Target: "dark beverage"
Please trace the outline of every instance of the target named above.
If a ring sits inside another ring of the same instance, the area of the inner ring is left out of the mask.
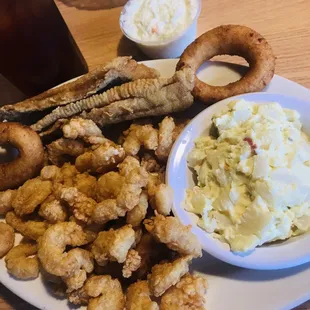
[[[74,77],[78,76],[87,72],[87,65],[79,49],[74,40],[57,7],[53,0],[0,0],[0,73],[4,75],[7,79],[19,89],[28,96],[33,96]]]

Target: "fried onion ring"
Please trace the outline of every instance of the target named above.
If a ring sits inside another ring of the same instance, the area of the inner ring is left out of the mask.
[[[13,161],[0,164],[0,191],[18,187],[23,184],[26,180],[30,179],[38,174],[43,165],[44,157],[44,152],[42,143],[38,134],[28,127],[15,123],[0,123],[0,144],[7,144],[15,146],[19,151],[19,156]]]
[[[236,25],[222,25],[203,34],[187,47],[181,56],[177,66],[177,70],[188,67],[195,71],[199,68],[202,63],[218,55],[237,55],[246,59],[249,64],[249,70],[240,80],[229,84],[225,86],[211,86],[199,80],[196,75],[195,86],[193,92],[194,97],[206,103],[211,103],[233,96],[240,94],[259,91],[266,87],[274,75],[275,65],[275,57],[269,44],[261,35],[248,27]]]

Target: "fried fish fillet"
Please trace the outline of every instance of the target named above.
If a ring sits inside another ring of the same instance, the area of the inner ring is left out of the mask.
[[[112,84],[120,80],[120,81],[125,82],[143,78],[155,78],[159,76],[157,71],[142,64],[139,64],[130,57],[117,57],[110,62],[98,67],[94,70],[76,80],[61,86],[49,90],[34,97],[12,105],[6,105],[0,108],[0,121],[5,120],[13,121],[14,120],[19,120],[24,116],[37,111],[43,111],[49,108],[60,106],[83,99],[92,95]]]
[[[94,108],[89,112],[84,111],[81,115],[82,117],[93,120],[97,125],[102,127],[111,124],[118,123],[123,121],[136,119],[144,117],[157,116],[182,111],[190,107],[193,103],[194,98],[191,93],[194,86],[194,78],[193,71],[190,69],[186,68],[176,72],[174,76],[168,79],[158,79],[157,86],[151,85],[147,86],[142,80],[136,81],[136,85],[137,89],[126,93],[125,90],[117,100],[101,108]]]
[[[193,103],[193,98],[191,92],[194,86],[194,77],[192,69],[186,69],[176,72],[174,76],[170,78],[149,78],[136,80],[113,88],[103,93],[92,96],[56,109],[31,126],[34,131],[41,131],[55,122],[60,119],[67,118],[73,115],[83,112],[83,117],[92,120],[96,123],[101,126],[126,120],[148,116],[159,115],[185,110]],[[90,110],[90,113],[85,112]],[[102,121],[99,120],[103,117]]]

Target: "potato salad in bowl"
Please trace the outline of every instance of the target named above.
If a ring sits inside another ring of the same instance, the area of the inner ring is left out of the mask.
[[[169,158],[167,168],[167,181],[175,193],[173,212],[184,224],[191,224],[205,251],[219,259],[237,266],[254,269],[278,269],[291,267],[310,261],[310,249],[308,245],[310,241],[310,180],[310,143],[308,137],[310,133],[310,118],[309,109],[310,103],[293,97],[267,93],[252,93],[225,99],[205,109],[190,122],[176,141]]]
[[[217,137],[209,136],[198,138],[195,143],[195,147],[188,156],[188,163],[195,171],[197,175],[197,186],[187,191],[186,209],[200,215],[199,226],[229,243],[232,251],[239,252],[248,251],[267,242],[286,239],[292,236],[302,234],[310,229],[310,151],[310,145],[307,136],[300,131],[302,126],[297,111],[282,108],[279,103],[268,103],[259,105],[243,100],[231,101],[227,110],[213,116],[212,121]]]

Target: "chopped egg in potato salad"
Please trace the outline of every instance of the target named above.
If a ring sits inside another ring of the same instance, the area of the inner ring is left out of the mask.
[[[187,191],[186,204],[186,209],[199,216],[198,226],[213,234],[229,244],[232,251],[237,252],[245,252],[265,243],[277,240],[283,240],[307,232],[310,228],[310,144],[308,138],[301,130],[300,116],[296,111],[282,108],[278,103],[271,103],[257,104],[241,100],[230,103],[225,111],[213,116],[212,120],[214,127],[217,132],[216,137],[209,136],[201,137],[195,141],[195,146],[188,156],[188,165],[195,170],[197,177],[197,186]]]

